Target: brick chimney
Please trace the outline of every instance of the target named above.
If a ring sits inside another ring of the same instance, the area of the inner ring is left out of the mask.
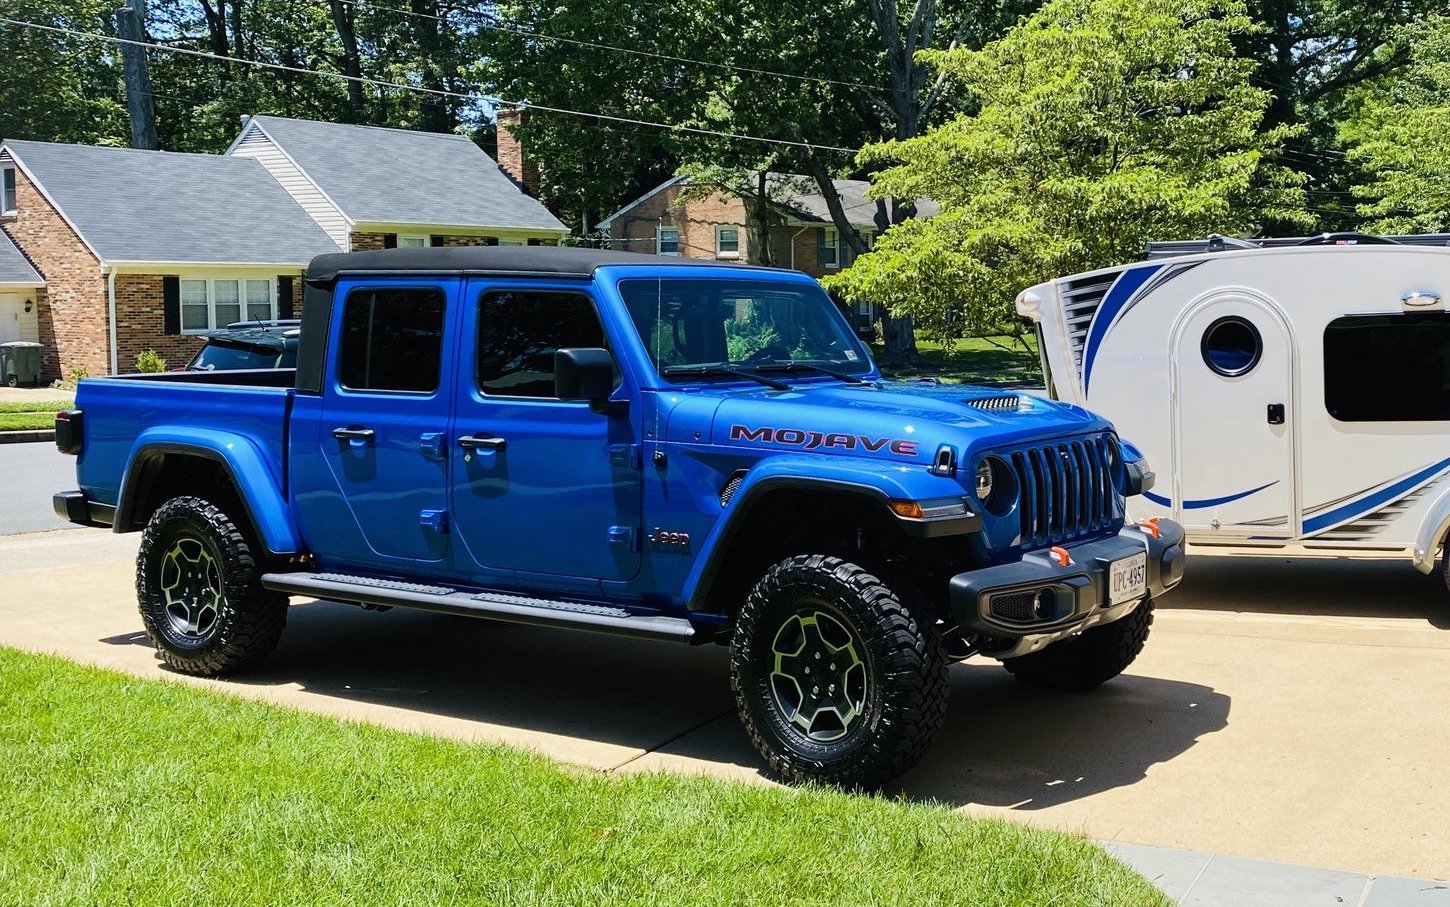
[[[534,195],[538,184],[538,165],[526,156],[523,145],[514,130],[528,121],[528,111],[520,108],[505,108],[497,111],[497,162],[506,175],[526,194]]]

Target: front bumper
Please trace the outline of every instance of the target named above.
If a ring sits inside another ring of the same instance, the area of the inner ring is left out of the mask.
[[[1147,598],[1161,595],[1179,583],[1184,571],[1184,530],[1169,520],[1158,520],[1156,537],[1150,530],[1127,526],[1116,536],[1065,547],[1070,560],[1064,566],[1048,551],[1031,552],[1018,562],[966,572],[951,578],[948,595],[959,630],[982,640],[984,653],[998,658],[1017,657],[1040,649],[1051,643],[1127,616]],[[1116,604],[1109,604],[1109,565],[1139,553],[1146,553],[1146,596]]]

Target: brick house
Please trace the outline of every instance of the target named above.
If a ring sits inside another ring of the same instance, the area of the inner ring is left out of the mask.
[[[12,140],[0,141],[0,331],[6,331],[11,313],[20,339],[36,339],[45,346],[43,373],[47,381],[80,369],[91,375],[131,371],[141,350],[156,349],[173,367],[183,365],[202,344],[201,334],[234,321],[296,317],[300,312],[300,276],[313,256],[327,252],[425,244],[438,245],[557,243],[568,229],[505,175],[488,155],[465,137],[252,116],[227,154],[191,154]]]
[[[685,177],[674,177],[620,209],[599,223],[613,248],[713,260],[750,260],[746,204],[738,196],[718,191],[700,199]],[[851,263],[850,245],[841,241],[824,198],[809,177],[772,174],[773,213],[769,227],[771,264],[804,272],[819,279]],[[847,220],[861,233],[868,246],[889,226],[885,206],[865,196],[870,183],[858,180],[834,180]],[[866,329],[880,316],[875,307],[865,302],[849,313],[858,329]],[[937,211],[936,203],[923,199],[917,201],[918,215],[929,216]]]

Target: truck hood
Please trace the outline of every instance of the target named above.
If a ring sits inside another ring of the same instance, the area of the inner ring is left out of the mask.
[[[878,385],[853,385],[812,381],[783,392],[766,389],[723,389],[710,426],[711,443],[883,458],[895,462],[930,462],[940,444],[952,444],[964,458],[974,453],[1037,441],[1111,429],[1109,422],[1081,408],[1014,390],[921,382],[883,382]]]

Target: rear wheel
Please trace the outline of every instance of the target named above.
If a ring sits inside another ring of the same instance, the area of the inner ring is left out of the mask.
[[[1056,643],[1038,652],[1021,657],[1004,659],[1003,666],[1019,680],[1033,686],[1063,691],[1081,691],[1093,688],[1119,675],[1133,662],[1144,647],[1153,621],[1153,601],[1149,597],[1127,616],[1111,623],[1088,630],[1073,638]]]
[[[146,526],[137,559],[138,606],[148,636],[167,665],[185,674],[208,676],[238,672],[256,665],[274,649],[284,628],[288,603],[286,595],[262,589],[256,551],[232,518],[214,504],[197,497],[177,497],[159,507]]]
[[[851,788],[876,788],[913,764],[927,748],[944,719],[948,696],[947,661],[934,630],[920,625],[890,589],[860,567],[833,557],[809,555],[790,558],[771,567],[750,593],[737,620],[732,642],[731,681],[740,715],[753,742],[775,775],[789,782],[820,782]]]

